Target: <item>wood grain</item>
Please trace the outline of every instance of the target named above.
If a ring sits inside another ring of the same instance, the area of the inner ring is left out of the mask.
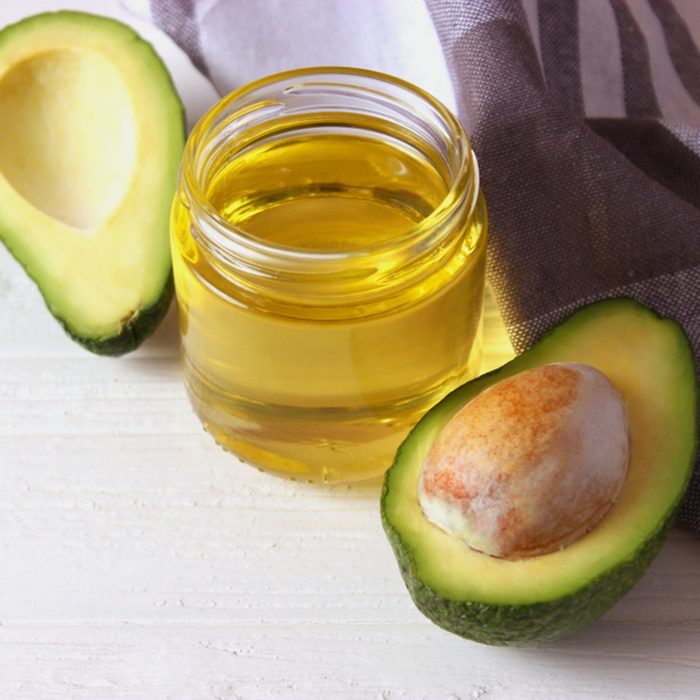
[[[372,698],[391,700],[407,698],[693,698],[700,688],[700,553],[695,538],[676,531],[640,585],[593,627],[558,644],[534,650],[491,649],[453,637],[432,625],[415,610],[404,588],[378,517],[378,483],[324,488],[298,484],[262,474],[215,447],[191,413],[180,381],[174,316],[135,355],[117,360],[93,357],[68,340],[49,315],[33,285],[4,251],[0,251],[0,362],[0,698]],[[485,345],[485,362],[495,364],[507,358],[510,351],[490,306]]]

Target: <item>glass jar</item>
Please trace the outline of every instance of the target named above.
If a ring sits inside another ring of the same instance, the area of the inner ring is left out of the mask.
[[[186,145],[172,217],[172,243],[185,379],[194,410],[218,443],[261,469],[308,481],[350,481],[379,475],[390,465],[397,446],[425,411],[478,370],[484,286],[486,211],[479,189],[478,165],[461,126],[446,108],[420,89],[390,76],[358,69],[313,68],[274,75],[237,90],[210,109],[193,130]]]

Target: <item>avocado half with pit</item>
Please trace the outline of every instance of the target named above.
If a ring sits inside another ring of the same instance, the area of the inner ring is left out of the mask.
[[[697,443],[697,383],[691,346],[680,326],[628,298],[593,303],[573,314],[529,350],[497,370],[469,382],[446,397],[421,420],[401,446],[385,478],[381,502],[383,524],[397,558],[403,578],[417,607],[437,625],[466,638],[491,645],[527,645],[549,641],[574,631],[596,619],[632,588],[657,554],[689,481]],[[503,380],[551,363],[583,363],[603,373],[622,398],[627,410],[630,451],[626,477],[616,502],[592,530],[562,548],[539,555],[512,559],[482,553],[427,519],[419,498],[419,479],[430,450],[452,418],[478,396]]]
[[[168,217],[185,136],[183,108],[166,69],[152,48],[130,28],[115,20],[78,12],[59,12],[36,15],[3,29],[0,33],[0,239],[38,285],[49,309],[74,339],[97,354],[118,355],[134,349],[151,333],[166,312],[172,296],[171,266],[168,241]]]

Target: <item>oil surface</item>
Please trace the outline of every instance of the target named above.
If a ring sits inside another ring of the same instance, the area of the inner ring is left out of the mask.
[[[279,244],[307,249],[355,249],[375,243],[399,238],[433,211],[448,192],[443,177],[430,163],[418,159],[417,154],[371,137],[326,135],[315,135],[292,138],[254,149],[232,161],[209,186],[208,199],[221,215],[253,236]]]
[[[382,139],[357,133],[295,134],[254,145],[218,167],[206,186],[206,197],[217,213],[252,239],[314,255],[348,252],[344,273],[334,281],[334,295],[343,291],[346,277],[348,295],[364,280],[365,296],[355,303],[318,296],[319,303],[303,303],[305,288],[310,298],[319,291],[312,277],[276,278],[262,291],[232,278],[192,238],[187,207],[176,203],[173,214],[174,269],[179,301],[186,379],[194,405],[207,428],[221,444],[263,468],[306,480],[352,480],[375,476],[388,467],[398,444],[419,417],[449,390],[477,372],[484,276],[483,245],[471,252],[480,237],[483,218],[477,217],[459,239],[453,254],[438,269],[414,270],[416,282],[400,289],[387,300],[366,294],[368,279],[381,289],[382,269],[366,270],[367,260],[355,262],[352,251],[401,241],[439,205],[448,193],[445,174],[434,165],[435,160],[390,138]]]

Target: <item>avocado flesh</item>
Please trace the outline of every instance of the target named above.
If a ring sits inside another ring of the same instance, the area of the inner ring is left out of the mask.
[[[0,239],[36,282],[50,310],[73,338],[96,353],[118,355],[133,349],[151,333],[166,312],[173,292],[167,223],[185,136],[183,108],[165,67],[150,45],[119,21],[77,12],[61,12],[36,15],[0,31],[0,187]]]
[[[428,413],[405,440],[385,478],[381,506],[383,522],[410,593],[419,609],[441,627],[467,638],[493,645],[524,645],[548,641],[574,631],[600,616],[634,585],[657,553],[690,478],[697,441],[697,391],[693,354],[686,335],[675,322],[662,318],[632,299],[616,299],[591,304],[572,315],[529,350],[502,367],[455,390]],[[558,552],[509,562],[476,552],[427,521],[418,503],[417,485],[420,468],[435,437],[455,412],[485,388],[520,371],[552,362],[582,362],[601,370],[621,393],[629,412],[631,452],[629,470],[620,498],[607,515],[592,531]]]

